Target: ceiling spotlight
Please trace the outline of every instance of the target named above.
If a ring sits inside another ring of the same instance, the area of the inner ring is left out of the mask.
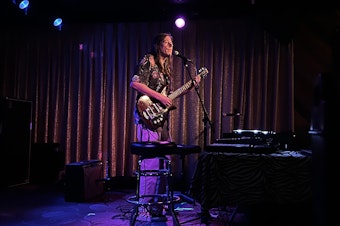
[[[61,30],[62,23],[62,19],[60,18],[56,18],[53,23],[53,26],[57,27],[59,31],[60,30]]]
[[[24,9],[28,8],[29,4],[29,1],[28,0],[24,0],[20,2],[19,7],[20,9]]]
[[[19,7],[20,9],[25,11],[25,15],[27,15],[27,10],[29,5],[29,1],[28,0],[24,0],[20,2]]]
[[[185,21],[184,17],[180,16],[176,18],[175,23],[176,27],[179,28],[183,28],[185,25]]]

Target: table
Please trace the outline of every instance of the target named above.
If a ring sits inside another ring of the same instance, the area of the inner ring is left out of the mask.
[[[280,151],[280,152],[260,154],[262,153],[239,153],[217,152],[202,152],[199,157],[191,184],[190,194],[197,202],[201,204],[202,220],[206,221],[208,215],[208,211],[212,208],[221,207],[231,205],[251,205],[261,203],[275,202],[279,204],[296,203],[311,199],[312,195],[312,161],[311,156],[305,155],[297,151]]]

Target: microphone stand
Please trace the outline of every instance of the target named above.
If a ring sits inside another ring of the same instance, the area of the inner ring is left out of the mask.
[[[198,89],[200,88],[198,87],[196,87],[195,84],[196,82],[190,71],[188,67],[188,62],[192,63],[192,61],[188,59],[184,58],[182,58],[184,67],[185,67],[194,85],[195,90],[198,97],[204,113],[204,117],[202,121],[204,122],[204,149],[202,150],[205,150],[207,143],[207,132],[208,130],[207,124],[208,122],[211,127],[212,124],[208,116],[208,114]],[[181,196],[183,200],[185,200],[190,203],[195,203],[195,199],[191,197],[190,198],[188,194],[182,194]],[[198,213],[198,217],[196,218],[191,219],[181,223],[187,223],[201,218],[201,217]]]
[[[212,129],[212,124],[210,119],[209,118],[208,113],[201,96],[198,89],[200,88],[196,86],[195,85],[196,82],[190,71],[188,67],[188,62],[191,62],[192,64],[192,61],[187,59],[183,59],[183,64],[185,68],[186,68],[190,78],[194,84],[195,91],[198,97],[203,110],[204,116],[202,120],[204,124],[204,149],[203,149],[204,151],[207,145],[207,140],[208,130],[207,123],[209,123],[209,124]]]

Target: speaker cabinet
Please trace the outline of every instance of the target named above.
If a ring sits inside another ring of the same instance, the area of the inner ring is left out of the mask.
[[[103,163],[98,160],[91,160],[87,161],[77,162],[67,164],[65,170],[65,201],[76,202],[81,202],[89,200],[99,196],[103,194],[104,190],[103,167]]]
[[[0,150],[2,162],[0,165],[0,187],[7,187],[29,183],[30,169],[31,132],[32,126],[32,102],[24,100],[2,97],[0,105]]]

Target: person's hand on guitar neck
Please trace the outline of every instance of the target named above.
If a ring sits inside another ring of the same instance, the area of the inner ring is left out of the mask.
[[[185,91],[181,94],[178,96],[182,96],[190,92],[194,87],[198,89],[199,88],[199,84],[201,80],[201,76],[197,75],[198,76],[194,76],[196,77],[190,81],[188,81],[192,83],[190,87]]]
[[[196,79],[193,79],[193,83],[196,88],[199,88],[199,84],[201,80],[201,75],[200,77],[199,75],[194,78]]]

